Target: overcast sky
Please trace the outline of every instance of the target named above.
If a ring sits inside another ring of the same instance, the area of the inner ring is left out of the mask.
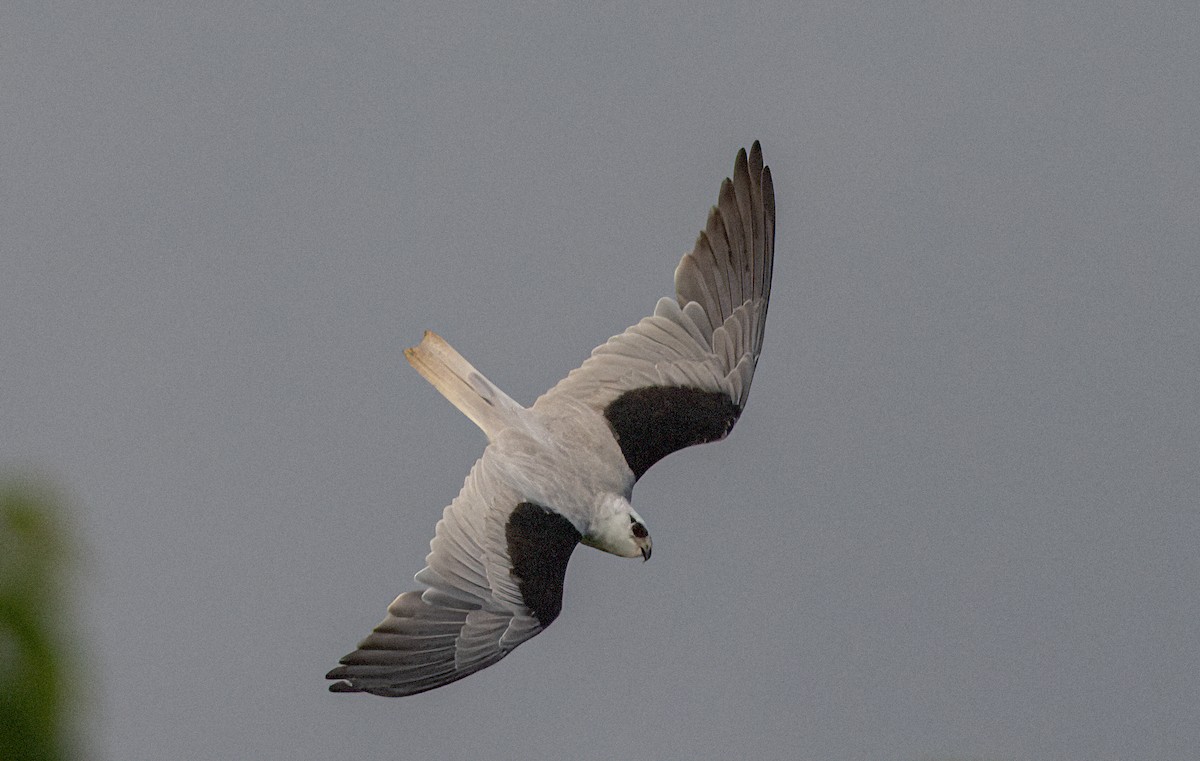
[[[1200,5],[1188,3],[963,3],[594,4],[194,3],[188,5],[5,3],[0,22],[0,464],[49,474],[72,497],[87,555],[72,632],[86,649],[95,699],[88,739],[96,759],[987,759],[1196,759],[1200,734]],[[402,350],[434,328],[518,401],[529,403],[608,337],[649,313],[702,224],[738,148],[760,138],[775,178],[778,213],[775,280],[764,351],[747,411],[728,441],[670,456],[640,481],[632,501],[654,531],[655,557],[645,565],[580,547],[569,566],[563,616],[496,666],[438,691],[399,700],[328,694],[323,675],[364,636],[421,567],[435,523],[485,444],[481,434],[404,363]]]

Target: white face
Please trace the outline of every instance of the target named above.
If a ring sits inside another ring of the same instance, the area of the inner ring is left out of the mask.
[[[582,543],[622,557],[642,557],[647,561],[651,555],[652,541],[644,521],[624,497],[610,496],[605,498],[600,508],[598,517],[593,522],[587,535],[583,536]]]

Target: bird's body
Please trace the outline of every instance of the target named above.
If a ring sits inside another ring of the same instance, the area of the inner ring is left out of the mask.
[[[742,410],[761,348],[773,266],[774,204],[771,177],[756,142],[748,155],[739,151],[732,180],[727,180],[692,253],[684,256],[675,272],[676,296],[659,300],[654,313],[596,349],[587,361],[526,409],[504,394],[435,333],[405,354],[422,375],[484,431],[490,442],[437,526],[426,567],[414,577],[427,589],[403,593],[393,602],[384,621],[328,674],[332,691],[401,696],[436,688],[490,665],[550,624],[559,615],[567,561],[578,542],[622,556],[650,558],[651,542],[645,523],[629,502],[635,482],[659,459],[681,448],[726,437]]]

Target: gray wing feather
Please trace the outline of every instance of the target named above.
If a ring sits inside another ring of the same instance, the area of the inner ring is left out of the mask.
[[[522,602],[518,588],[511,578],[503,532],[505,520],[520,499],[495,476],[491,447],[471,470],[458,497],[446,509],[437,527],[426,566],[414,578],[427,589],[402,593],[389,607],[387,616],[326,677],[337,681],[329,687],[334,692],[365,692],[387,696],[410,695],[445,685],[497,662],[517,646],[543,629]]]
[[[760,146],[756,141],[748,154],[740,150],[735,161],[733,178],[721,182],[717,206],[712,208],[691,252],[683,256],[675,272],[676,299],[661,299],[653,314],[595,349],[590,358],[534,403],[544,409],[565,397],[584,402],[600,412],[622,393],[649,385],[688,385],[705,391],[726,392],[739,408],[744,407],[761,348],[773,267],[775,217],[773,187],[769,168],[764,166]]]

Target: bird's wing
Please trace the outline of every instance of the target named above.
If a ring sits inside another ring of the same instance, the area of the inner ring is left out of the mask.
[[[770,171],[763,163],[760,145],[756,140],[749,153],[738,151],[732,179],[726,178],[720,186],[718,205],[712,208],[692,252],[683,256],[675,272],[675,298],[660,298],[653,314],[595,349],[589,359],[535,402],[534,410],[582,402],[605,416],[635,478],[640,478],[656,461],[681,448],[724,438],[743,410],[761,349],[771,284],[775,225],[774,195]]]
[[[446,509],[436,529],[426,567],[414,577],[427,589],[402,593],[389,607],[387,616],[326,678],[338,680],[329,687],[333,692],[365,692],[387,696],[411,695],[444,685],[491,665],[549,625],[560,612],[566,564],[581,535],[563,515],[523,500],[497,476],[496,449],[490,446],[472,469],[458,497]]]

